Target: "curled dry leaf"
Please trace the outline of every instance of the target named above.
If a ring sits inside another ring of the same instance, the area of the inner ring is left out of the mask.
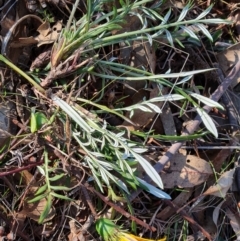
[[[63,22],[59,21],[51,28],[43,29],[42,30],[39,26],[38,31],[40,33],[36,38],[37,41],[38,39],[38,47],[44,44],[48,44],[52,43],[58,39],[60,32],[61,34],[62,27],[62,23]]]
[[[240,54],[240,43],[236,43],[238,44],[233,45],[222,52],[220,52],[217,56],[218,61],[221,68],[225,74],[226,75],[227,75],[237,62],[238,60],[239,62]],[[240,81],[240,73],[237,73],[231,83],[232,88],[234,88]]]
[[[38,43],[38,47],[45,44],[50,44],[57,40],[62,29],[62,24],[59,20],[52,28],[48,22],[43,22],[45,23],[41,24],[37,30],[39,33],[39,35],[35,37],[32,36],[24,38],[18,38],[17,43],[16,41],[11,44],[11,47],[20,47],[27,46]]]
[[[231,225],[236,235],[238,241],[239,239],[240,241],[240,220],[238,212],[234,213],[228,208],[226,210],[226,214],[230,221],[230,225]]]
[[[181,154],[178,154],[174,155],[170,162],[170,167],[161,172],[161,177],[165,188],[172,188],[177,186],[181,188],[188,188],[193,187],[200,184],[204,182],[208,179],[209,175],[213,174],[210,164],[204,160],[195,156],[191,155],[189,155],[185,156]]]
[[[211,195],[219,197],[225,198],[226,195],[228,190],[229,190],[233,183],[233,176],[235,172],[235,169],[230,169],[232,170],[227,171],[224,173],[222,175],[217,181],[217,183],[209,188],[204,192],[204,195]]]

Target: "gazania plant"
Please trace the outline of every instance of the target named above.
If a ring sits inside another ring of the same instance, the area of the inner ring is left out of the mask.
[[[143,238],[140,237],[129,233],[125,230],[123,230],[120,226],[116,225],[110,220],[105,218],[100,218],[102,219],[97,220],[96,225],[96,229],[98,233],[103,239],[105,241],[152,241],[151,239]],[[166,237],[162,238],[155,241],[166,241]]]

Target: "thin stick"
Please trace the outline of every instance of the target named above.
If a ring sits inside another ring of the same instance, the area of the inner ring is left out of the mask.
[[[30,164],[26,166],[16,168],[12,170],[4,172],[0,172],[0,177],[6,176],[12,174],[21,172],[21,171],[29,169],[35,167],[39,165],[39,166],[43,164],[43,161],[39,161],[41,162],[35,162],[37,163]]]
[[[152,231],[153,232],[155,232],[157,229],[155,227],[151,226],[139,219],[133,216],[120,207],[109,201],[109,199],[102,195],[91,187],[87,186],[86,187],[87,189],[94,193],[108,205],[115,209],[115,210],[123,215],[129,219],[132,219],[130,220],[134,221],[143,227]]]

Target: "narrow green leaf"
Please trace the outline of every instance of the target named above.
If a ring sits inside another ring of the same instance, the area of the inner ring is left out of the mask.
[[[169,19],[169,18],[171,14],[171,8],[169,8],[169,10],[165,16],[164,16],[163,20],[160,25],[165,25]]]
[[[36,117],[34,112],[31,112],[30,126],[30,130],[32,134],[33,133],[37,131],[37,122]]]
[[[44,208],[43,212],[42,212],[38,221],[39,224],[42,224],[45,219],[49,213],[50,210],[52,205],[52,197],[50,194],[47,198],[47,202],[45,207]]]
[[[39,166],[37,166],[38,171],[44,176],[45,176],[45,171],[43,167]]]
[[[147,191],[153,195],[159,198],[166,199],[171,199],[171,197],[166,193],[150,184],[141,179],[137,177],[137,179],[141,185],[143,185],[145,187],[146,191]]]
[[[145,104],[151,108],[151,109],[157,113],[162,113],[161,109],[156,105],[151,103],[147,103]]]
[[[37,190],[37,193],[36,191],[35,196],[37,196],[41,194],[47,190],[47,184],[46,184],[42,186]]]
[[[189,92],[191,96],[192,96],[203,103],[209,106],[210,107],[214,107],[224,110],[224,107],[222,105],[215,101],[211,100],[211,99],[204,96],[200,95],[196,93],[193,93]]]
[[[192,75],[206,72],[214,70],[215,69],[205,69],[201,70],[197,70],[185,72],[175,73],[164,74],[160,74],[148,76],[130,77],[121,76],[107,75],[99,73],[93,72],[91,73],[93,74],[96,76],[97,76],[110,79],[117,80],[127,80],[132,81],[147,80],[145,79],[151,80],[155,80],[158,82],[157,78],[158,79],[175,78],[184,77],[190,75]]]
[[[182,10],[181,14],[180,14],[178,19],[177,22],[179,22],[183,20],[190,9],[191,7],[191,3],[189,2]]]
[[[54,190],[67,191],[71,190],[72,189],[64,186],[50,186],[50,188]]]
[[[56,175],[53,177],[52,177],[47,178],[51,181],[56,181],[60,179],[66,175],[67,174],[61,173],[63,174]]]
[[[104,169],[101,168],[99,169],[101,177],[108,187],[110,185],[109,180],[106,174]]]
[[[212,4],[205,10],[203,10],[205,11],[201,13],[195,20],[199,20],[205,17],[211,10],[213,6],[213,4]]]
[[[141,153],[143,153],[147,151],[149,149],[145,148],[132,148],[133,151],[140,154]]]
[[[214,123],[212,119],[208,114],[207,112],[200,108],[195,106],[196,108],[196,110],[201,118],[206,128],[217,138],[218,136],[218,132]]]
[[[53,102],[66,112],[78,125],[86,131],[89,132],[93,131],[92,130],[89,126],[77,112],[68,104],[64,101],[58,97],[54,95],[50,98],[52,98]]]
[[[176,85],[179,85],[184,83],[190,80],[193,76],[194,75],[190,75],[183,78],[183,79],[176,83]]]
[[[184,49],[185,47],[182,43],[178,38],[174,38],[177,43]]]
[[[185,26],[180,26],[180,28],[184,30],[187,34],[190,34],[188,35],[194,39],[198,40],[199,42],[199,39],[195,33],[187,27]]]
[[[213,41],[213,39],[211,35],[204,25],[202,24],[195,24],[195,26],[197,26],[203,33],[212,43]]]
[[[38,196],[28,201],[28,203],[33,203],[38,201],[44,198],[48,195],[48,193],[44,193],[44,194]]]
[[[97,104],[89,100],[88,100],[81,98],[77,98],[77,100],[82,102],[87,103],[96,107],[104,111],[111,113],[120,117],[128,122],[133,125],[135,124],[128,118],[126,118],[126,117],[115,110],[111,109],[104,105]]]
[[[51,195],[57,198],[69,201],[74,201],[74,200],[66,196],[55,193],[56,192],[51,192]]]
[[[174,46],[173,39],[171,34],[170,31],[166,30],[165,29],[166,36],[168,41],[173,48]]]
[[[163,184],[160,176],[148,161],[146,160],[141,156],[134,152],[131,152],[132,154],[143,168],[147,175],[151,178],[153,182],[157,184],[162,190],[163,188]]]

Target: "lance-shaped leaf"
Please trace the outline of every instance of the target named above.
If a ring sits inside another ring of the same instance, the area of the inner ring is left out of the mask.
[[[205,110],[204,110],[200,108],[195,106],[196,108],[196,110],[201,118],[206,128],[217,138],[218,136],[218,132],[214,123],[212,119]]]

